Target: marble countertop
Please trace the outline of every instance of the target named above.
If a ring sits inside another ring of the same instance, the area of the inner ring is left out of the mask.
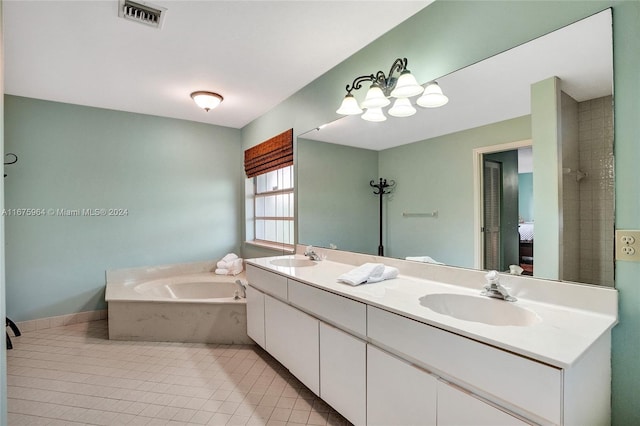
[[[354,286],[338,282],[337,277],[355,268],[354,263],[345,263],[329,260],[318,261],[315,266],[299,267],[286,267],[272,265],[271,260],[287,258],[305,258],[299,254],[295,255],[248,259],[247,263],[291,278],[304,283],[445,330],[560,368],[568,368],[581,358],[590,346],[617,323],[617,292],[612,289],[600,289],[574,285],[568,289],[562,287],[557,298],[581,299],[574,306],[560,299],[557,303],[549,303],[555,294],[548,291],[546,297],[534,299],[539,290],[526,288],[544,281],[551,285],[564,286],[568,284],[558,282],[519,277],[513,295],[519,298],[516,302],[497,301],[501,303],[511,303],[534,312],[541,320],[532,325],[524,326],[498,326],[472,321],[462,320],[436,312],[420,304],[420,298],[428,294],[451,293],[478,297],[484,283],[483,275],[479,270],[477,286],[467,282],[462,285],[441,282],[432,280],[426,267],[424,273],[416,273],[416,265],[411,261],[407,269],[412,275],[405,274],[400,264],[400,274],[397,278],[377,283]],[[597,310],[584,309],[590,305],[588,298],[593,298],[593,306],[599,306]],[[397,266],[403,261],[388,261]],[[601,309],[602,305],[610,307],[609,311]],[[608,299],[604,304],[602,298]]]

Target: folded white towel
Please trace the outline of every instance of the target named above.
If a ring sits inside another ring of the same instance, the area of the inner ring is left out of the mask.
[[[231,264],[229,268],[229,274],[232,275],[236,275],[242,272],[243,270],[243,260],[242,258],[238,258],[231,262]]]
[[[214,270],[215,274],[222,275],[237,275],[243,271],[243,258],[236,258],[235,260],[228,262],[221,262],[223,261],[218,262],[218,267]],[[220,267],[221,264],[226,266],[224,267]]]
[[[234,263],[234,262],[238,260],[238,258],[236,258],[236,259],[228,261],[221,260],[217,262],[217,268],[230,269]]]
[[[366,282],[372,278],[381,277],[384,271],[385,266],[380,263],[366,263],[338,277],[338,280],[351,285],[358,285]]]
[[[235,253],[230,253],[226,255],[221,259],[224,262],[228,262],[232,261],[239,258],[238,257]]]
[[[405,257],[405,260],[416,261],[425,263],[429,263],[443,265],[445,264],[443,263],[435,260],[429,256],[419,256],[411,257],[413,256],[411,256]]]
[[[367,281],[368,283],[372,283],[395,278],[398,276],[399,271],[397,268],[393,267],[385,266],[384,269],[383,273],[379,276],[374,276],[370,277]]]

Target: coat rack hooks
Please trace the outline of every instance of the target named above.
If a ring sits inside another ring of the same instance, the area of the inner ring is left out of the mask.
[[[12,153],[7,153],[6,152],[5,157],[9,156],[14,158],[13,159],[8,161],[4,162],[4,165],[9,165],[14,164],[18,161],[18,157],[16,154]],[[5,172],[4,177],[8,176],[7,175]]]
[[[376,189],[374,192],[375,195],[379,195],[379,237],[378,256],[384,256],[383,235],[383,196],[392,192],[396,184],[394,180],[387,181],[387,179],[380,178],[378,183],[376,184],[374,180],[370,180],[370,186]]]

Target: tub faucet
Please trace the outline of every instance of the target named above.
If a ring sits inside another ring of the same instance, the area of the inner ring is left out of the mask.
[[[312,246],[307,246],[307,247],[304,253],[305,256],[309,257],[310,260],[317,261],[321,261],[322,259],[320,255],[319,255],[314,251]]]
[[[508,290],[503,286],[499,282],[499,277],[497,271],[493,270],[488,272],[485,276],[487,282],[484,286],[484,290],[480,293],[483,295],[494,298],[501,299],[506,301],[513,302],[517,300],[516,298],[508,294]]]
[[[238,287],[238,290],[236,290],[234,297],[235,300],[239,300],[241,298],[246,298],[246,293],[247,283],[246,283],[241,280],[236,280],[235,283]]]

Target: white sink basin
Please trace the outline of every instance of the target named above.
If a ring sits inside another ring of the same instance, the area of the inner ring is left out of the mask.
[[[541,321],[537,314],[512,302],[508,302],[481,296],[474,296],[444,293],[445,294],[432,294],[424,296],[419,299],[421,305],[426,307],[437,313],[466,321],[477,322],[497,326],[531,326]]]
[[[296,259],[286,258],[284,259],[275,259],[270,261],[271,264],[275,266],[288,267],[304,267],[315,266],[317,263],[309,259]]]

